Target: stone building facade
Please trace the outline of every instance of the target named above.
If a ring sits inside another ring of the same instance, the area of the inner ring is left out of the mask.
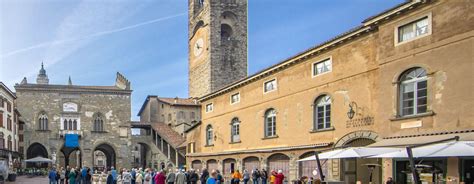
[[[140,129],[140,135],[134,136],[132,137],[142,137],[148,140],[140,141],[133,139],[133,142],[137,142],[136,147],[137,150],[141,150],[139,154],[146,154],[140,156],[141,160],[138,160],[142,163],[147,162],[154,167],[162,169],[168,168],[182,168],[185,164],[185,147],[181,144],[185,142],[184,134],[186,129],[197,124],[201,120],[200,111],[200,104],[198,104],[196,99],[188,98],[170,98],[154,96],[148,96],[142,106],[138,114],[140,118],[140,122],[132,123],[132,126]]]
[[[170,98],[154,96],[148,96],[138,114],[137,114],[140,118],[140,122],[163,123],[169,126],[180,135],[183,135],[184,131],[197,122],[201,119],[200,109],[200,105],[197,101],[197,99],[188,98]]]
[[[189,23],[188,27],[189,43],[189,97],[198,97],[214,91],[223,87],[228,84],[241,79],[247,76],[247,0],[188,0],[189,10]]]
[[[33,158],[39,156],[52,159],[59,166],[94,166],[94,152],[102,151],[107,159],[100,158],[104,163],[100,168],[104,165],[109,168],[113,166],[118,167],[130,167],[131,144],[130,135],[131,101],[131,93],[130,82],[118,72],[115,85],[111,86],[89,86],[73,85],[70,79],[68,85],[50,84],[43,66],[38,74],[37,84],[28,83],[26,78],[19,84],[15,85],[18,109],[23,115],[24,124],[23,128],[25,149],[24,154],[26,159]],[[65,145],[69,135],[78,136],[78,146]]]
[[[246,78],[200,97],[202,116],[202,123],[187,132],[187,165],[194,168],[220,169],[227,178],[231,170],[254,169],[283,170],[288,182],[303,176],[312,176],[316,166],[315,161],[301,162],[296,161],[312,155],[316,152],[341,147],[368,146],[403,146],[417,144],[459,136],[461,140],[474,140],[474,115],[471,110],[474,105],[474,98],[471,94],[474,89],[474,84],[469,79],[473,79],[474,10],[469,1],[463,0],[457,1],[438,0],[434,1],[408,1],[365,20],[360,26]],[[369,172],[365,164],[380,164],[374,171],[373,183],[381,183],[388,177],[393,177],[397,183],[406,183],[410,177],[406,174],[408,161],[401,159],[333,159],[323,161],[323,172],[328,180],[341,180],[351,184],[357,181],[369,182]],[[474,162],[473,158],[445,158],[418,160],[418,162],[436,167],[440,173],[436,178],[456,182],[472,182],[472,178],[467,177]]]
[[[13,166],[14,162],[19,163],[19,158],[22,156],[19,152],[19,137],[20,139],[19,130],[19,121],[20,115],[16,107],[16,95],[2,82],[0,82],[0,151],[0,158],[7,159],[10,166]],[[10,157],[13,160],[8,160]]]

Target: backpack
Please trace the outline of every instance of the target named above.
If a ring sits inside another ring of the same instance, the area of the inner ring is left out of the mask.
[[[61,175],[59,174],[61,173],[57,172],[56,175],[55,179],[58,180],[59,180]]]

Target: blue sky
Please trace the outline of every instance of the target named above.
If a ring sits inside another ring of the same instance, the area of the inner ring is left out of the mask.
[[[133,92],[132,101],[132,119],[137,119],[136,115],[147,95],[156,95],[170,97],[187,97],[187,50],[187,0],[66,0],[0,0],[0,81],[4,82],[13,90],[13,85],[26,76],[29,82],[35,82],[37,73],[43,60],[51,83],[56,84],[67,84],[68,75],[72,78],[73,84],[82,85],[114,85],[116,71],[123,73],[132,83]],[[359,25],[361,21],[370,16],[403,2],[403,0],[269,0],[248,0],[248,55],[249,75],[254,73],[306,49],[318,44]]]

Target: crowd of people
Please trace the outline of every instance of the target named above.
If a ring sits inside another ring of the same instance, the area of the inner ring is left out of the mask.
[[[142,169],[143,168],[121,169],[117,170],[113,167],[106,171],[102,172],[94,171],[90,168],[86,167],[80,168],[71,168],[67,167],[58,169],[54,168],[50,169],[48,176],[50,184],[225,184],[223,183],[235,184],[261,184],[283,184],[285,177],[281,170],[276,171],[272,170],[269,174],[265,169],[260,170],[256,169],[251,171],[244,170],[242,173],[238,170],[231,172],[229,176],[223,176],[219,170],[212,170],[209,172],[205,167],[202,171],[191,169],[187,171],[183,169],[177,169],[173,172],[170,168],[168,171],[162,170],[158,171],[150,168]]]

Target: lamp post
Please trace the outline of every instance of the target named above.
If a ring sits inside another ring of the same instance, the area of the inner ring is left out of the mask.
[[[355,102],[351,102],[350,104],[349,102],[349,112],[348,110],[347,115],[349,119],[354,119],[352,118],[356,115],[357,105]]]

